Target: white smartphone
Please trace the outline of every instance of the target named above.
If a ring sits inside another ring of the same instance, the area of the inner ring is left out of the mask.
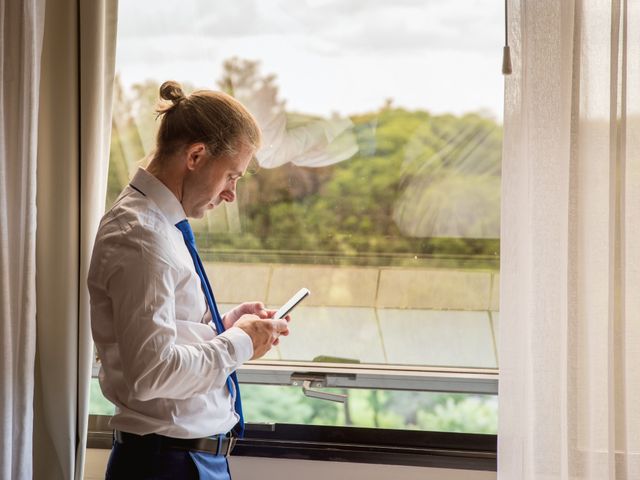
[[[273,318],[276,319],[280,319],[284,317],[297,305],[305,298],[311,293],[307,288],[302,288],[288,300],[275,314]]]

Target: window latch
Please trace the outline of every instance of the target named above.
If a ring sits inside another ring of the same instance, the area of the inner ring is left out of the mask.
[[[337,402],[345,403],[348,395],[326,392],[316,389],[327,387],[327,379],[325,374],[320,374],[306,373],[302,374],[298,373],[291,374],[291,384],[294,386],[302,386],[303,394],[308,397]]]

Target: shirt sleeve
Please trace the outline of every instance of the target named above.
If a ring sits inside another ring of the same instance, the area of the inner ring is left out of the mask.
[[[112,301],[114,335],[118,345],[123,375],[133,398],[143,401],[159,398],[183,399],[223,387],[229,374],[253,355],[251,338],[238,328],[233,328],[208,340],[186,344],[177,344],[175,297],[180,266],[172,259],[173,247],[171,241],[160,233],[143,227],[135,227],[109,249],[113,253],[105,264],[105,288]]]

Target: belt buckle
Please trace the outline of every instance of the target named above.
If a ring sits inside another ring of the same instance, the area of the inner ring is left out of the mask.
[[[226,457],[230,456],[231,452],[233,449],[235,445],[236,441],[236,437],[232,435],[231,434],[228,438],[229,441],[228,442],[227,449],[225,453],[225,457]]]

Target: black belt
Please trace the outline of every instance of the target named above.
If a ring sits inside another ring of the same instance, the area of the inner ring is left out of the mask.
[[[139,435],[131,433],[115,430],[114,435],[115,441],[120,444],[127,445],[158,449],[165,448],[202,451],[215,454],[216,455],[229,456],[235,445],[236,437],[231,434],[192,439],[183,439],[168,437],[156,434]]]

